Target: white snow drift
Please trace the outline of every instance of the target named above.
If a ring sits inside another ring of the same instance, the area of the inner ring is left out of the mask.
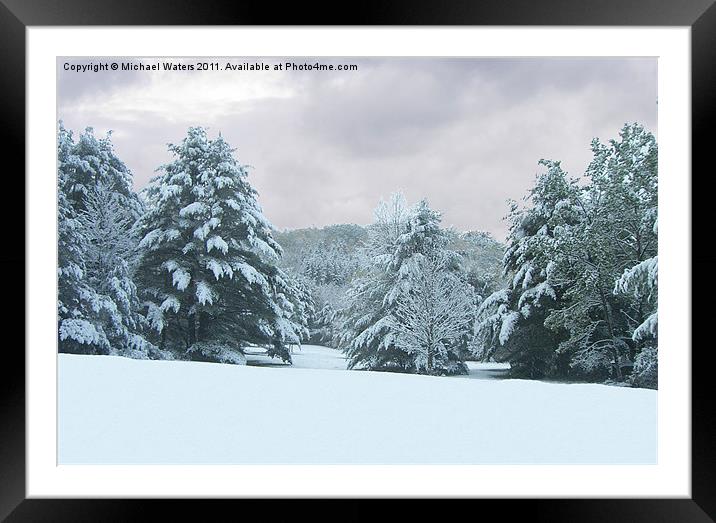
[[[338,463],[396,464],[401,463],[653,463],[656,459],[656,391],[589,384],[557,384],[520,380],[481,380],[358,371],[242,366],[194,362],[134,360],[120,357],[59,354],[59,463],[288,463],[293,464]],[[339,369],[338,357],[331,365]]]

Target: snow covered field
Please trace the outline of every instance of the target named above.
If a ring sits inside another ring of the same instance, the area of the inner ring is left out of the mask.
[[[657,391],[588,384],[558,384],[521,380],[491,379],[505,370],[471,363],[471,379],[341,370],[346,366],[340,353],[324,347],[305,346],[294,354],[294,365],[255,366],[267,363],[264,356],[249,356],[249,367],[206,363],[134,360],[107,356],[59,355],[59,463],[373,463],[466,463],[655,463]]]

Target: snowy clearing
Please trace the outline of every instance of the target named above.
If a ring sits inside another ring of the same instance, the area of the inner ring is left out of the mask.
[[[332,370],[300,368],[300,356],[295,367],[260,367],[191,362],[134,360],[120,357],[59,354],[59,463],[288,463],[292,464],[337,463],[397,464],[402,463],[655,463],[657,391],[588,384],[555,384],[523,380],[475,380],[370,372],[336,372]]]
[[[273,358],[263,355],[265,349],[254,347],[249,348],[247,356],[247,364],[255,366],[280,366],[290,368],[338,370],[347,370],[347,362],[345,357],[342,352],[328,347],[316,345],[302,345],[301,347],[293,350],[291,354],[292,360],[292,364],[285,363],[277,358]]]
[[[290,368],[336,370],[347,370],[347,361],[343,353],[335,349],[318,345],[302,345],[299,349],[295,349],[292,353],[292,364],[287,364],[278,359],[265,356],[265,349],[257,347],[251,347],[247,356],[247,364],[254,366],[273,367],[277,366]],[[484,363],[468,361],[469,374],[454,376],[458,378],[489,379],[495,379],[504,377],[510,367],[509,363]]]

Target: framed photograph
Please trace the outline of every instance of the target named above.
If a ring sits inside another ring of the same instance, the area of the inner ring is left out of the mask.
[[[705,129],[712,124],[716,7],[695,1],[668,9],[643,0],[583,10],[551,0],[526,10],[510,4],[366,7],[350,21],[294,9],[273,14],[248,4],[148,2],[141,6],[9,1],[0,9],[6,58],[4,92],[8,154],[25,149],[26,258],[17,251],[6,270],[26,262],[26,354],[7,368],[2,513],[12,521],[113,516],[130,520],[146,516],[146,499],[352,498],[464,499],[502,512],[509,502],[537,521],[709,521],[716,516],[713,417],[706,390],[708,366],[692,348],[692,327],[706,321],[707,308],[692,307],[692,282],[709,277],[711,258],[692,256],[692,241],[707,203],[692,202],[691,173],[706,159]]]

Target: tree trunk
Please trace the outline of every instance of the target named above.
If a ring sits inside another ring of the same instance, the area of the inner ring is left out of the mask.
[[[622,381],[622,374],[620,364],[620,360],[617,346],[616,345],[616,338],[614,332],[613,323],[608,302],[607,302],[605,293],[600,282],[598,287],[608,329],[612,342],[612,353],[614,361],[614,376],[617,381]]]
[[[208,331],[207,325],[208,319],[206,313],[200,313],[198,320],[198,326],[197,339],[200,341],[204,339],[207,335],[207,329]]]
[[[194,344],[196,340],[195,335],[196,334],[195,327],[195,315],[189,315],[187,318],[187,330],[188,346],[190,347]]]
[[[200,329],[201,313],[197,311],[194,315],[194,339],[195,343],[200,341]]]
[[[161,332],[160,339],[160,346],[159,344],[160,349],[165,350],[166,346],[166,334],[167,330],[166,325],[164,325]]]

